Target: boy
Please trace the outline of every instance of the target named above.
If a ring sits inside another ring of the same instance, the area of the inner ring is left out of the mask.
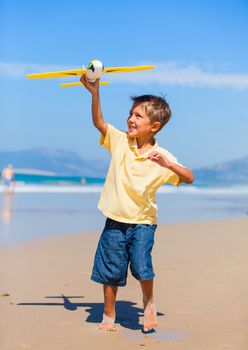
[[[91,279],[96,282],[103,284],[104,298],[104,313],[100,329],[110,331],[116,331],[115,320],[115,305],[118,286],[125,286],[129,262],[132,274],[140,283],[143,294],[144,314],[144,331],[148,331],[157,326],[157,318],[155,305],[153,297],[153,271],[151,253],[154,241],[154,235],[157,225],[157,210],[155,198],[155,193],[160,186],[167,182],[176,185],[182,182],[193,183],[193,175],[190,170],[180,165],[170,153],[158,146],[154,136],[170,119],[171,113],[169,106],[163,98],[150,95],[146,95],[132,98],[134,102],[127,120],[128,129],[127,133],[118,130],[104,121],[101,109],[99,93],[99,79],[92,83],[83,75],[80,80],[92,95],[92,117],[94,126],[101,132],[100,144],[108,150],[112,156],[107,177],[98,206],[107,218],[106,223],[97,247]]]

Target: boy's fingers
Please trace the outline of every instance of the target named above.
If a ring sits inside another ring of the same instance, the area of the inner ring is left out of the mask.
[[[160,155],[156,152],[152,153],[151,152],[148,156],[148,158],[151,158],[149,159],[156,157],[154,158],[158,158]]]
[[[88,80],[85,74],[83,74],[80,79],[82,81],[85,83],[88,83]]]
[[[152,161],[158,161],[159,160],[158,157],[153,156],[148,158]]]
[[[80,81],[84,86],[86,84],[85,77],[85,75],[83,75],[80,77]]]

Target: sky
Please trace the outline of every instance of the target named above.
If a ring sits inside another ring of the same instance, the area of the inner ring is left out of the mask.
[[[103,114],[106,121],[122,130],[126,130],[126,121],[131,105],[130,96],[146,94],[165,95],[173,112],[171,120],[157,136],[159,144],[175,155],[181,163],[194,169],[248,156],[248,0],[228,1],[190,1],[147,0],[139,1],[64,1],[0,0],[0,126],[1,130],[0,151],[28,150],[34,148],[60,149],[76,152],[86,160],[100,161],[106,157],[106,151],[99,147],[99,133],[93,126],[91,120],[91,96],[84,87],[60,88],[59,84],[67,79],[28,80],[24,74],[45,71],[76,68],[86,65],[93,59],[100,59],[106,67],[148,64],[156,65],[156,70],[126,74],[104,75],[101,80],[110,81],[110,85],[101,87],[101,99]]]

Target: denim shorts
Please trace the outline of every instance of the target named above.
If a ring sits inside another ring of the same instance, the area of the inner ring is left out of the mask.
[[[126,282],[129,263],[131,272],[134,277],[139,280],[147,280],[152,279],[155,275],[153,270],[151,254],[154,242],[154,235],[157,225],[141,224],[130,224],[118,222],[111,219],[107,218],[105,226],[100,238],[95,256],[93,269],[91,279],[96,282],[103,284],[118,286],[125,286]]]

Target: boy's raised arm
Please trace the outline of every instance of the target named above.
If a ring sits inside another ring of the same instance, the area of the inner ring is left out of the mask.
[[[101,80],[97,78],[95,82],[90,82],[85,75],[82,75],[80,79],[81,82],[90,93],[91,93],[92,97],[92,118],[94,126],[105,136],[107,132],[107,128],[108,126],[106,122],[104,121],[101,109],[100,99],[99,88],[99,80]]]

